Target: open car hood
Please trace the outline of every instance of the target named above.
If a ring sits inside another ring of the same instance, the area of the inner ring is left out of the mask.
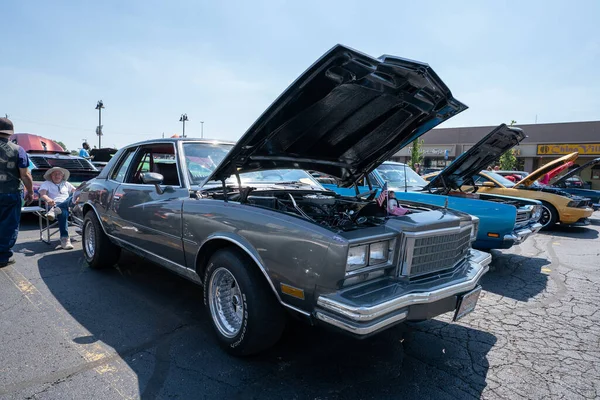
[[[552,161],[536,170],[520,181],[515,184],[515,187],[521,185],[526,186],[526,187],[530,186],[544,175],[549,172],[558,167],[570,161],[575,161],[578,156],[578,152],[575,152]]]
[[[427,187],[429,188],[440,187],[445,187],[449,189],[458,189],[482,170],[495,161],[503,154],[521,142],[526,136],[520,128],[510,127],[502,123],[471,148],[462,154],[453,162],[432,179]]]
[[[342,186],[349,187],[399,150],[437,125],[468,108],[452,97],[450,90],[427,64],[386,55],[374,58],[338,44],[326,53],[288,87],[258,119],[240,139],[207,180],[223,180],[234,174],[269,169],[301,169],[318,171],[338,178]]]
[[[600,158],[596,158],[596,159],[590,161],[584,164],[579,167],[572,170],[562,176],[558,179],[552,182],[553,185],[560,185],[564,183],[571,177],[575,175],[578,175],[579,172],[589,167],[592,167],[598,164],[600,164]]]

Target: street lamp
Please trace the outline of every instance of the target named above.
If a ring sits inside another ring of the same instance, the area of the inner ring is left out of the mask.
[[[96,133],[98,136],[99,143],[98,148],[101,148],[102,125],[101,120],[101,111],[104,107],[105,108],[102,100],[99,100],[95,108],[99,111],[99,121],[98,126],[96,130]]]
[[[182,137],[186,138],[185,137],[185,122],[189,120],[187,116],[187,114],[181,114],[180,120],[179,121],[183,123],[183,128]]]
[[[201,138],[203,138],[203,127],[204,121],[200,121],[201,123]]]

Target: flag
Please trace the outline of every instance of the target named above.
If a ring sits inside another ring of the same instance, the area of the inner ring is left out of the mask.
[[[386,202],[388,195],[388,193],[387,182],[385,182],[380,194],[379,195],[377,199],[377,202],[380,207],[383,206],[385,200]],[[386,205],[386,210],[387,208],[387,203]]]

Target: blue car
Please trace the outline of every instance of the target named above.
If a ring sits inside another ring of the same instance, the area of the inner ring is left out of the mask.
[[[507,249],[522,242],[527,238],[541,229],[542,225],[538,223],[541,213],[541,201],[505,196],[480,193],[467,193],[446,188],[433,187],[406,164],[386,161],[372,172],[356,187],[345,188],[321,181],[323,186],[345,196],[352,196],[371,191],[371,196],[377,195],[386,181],[390,191],[394,191],[395,197],[400,200],[412,201],[455,209],[476,216],[480,219],[478,235],[472,247],[485,250],[494,249]],[[524,134],[518,129],[501,125],[456,160],[447,168],[452,174],[453,179],[457,173],[473,169],[479,171],[489,164],[491,158],[499,157],[502,153],[511,148],[524,138]]]

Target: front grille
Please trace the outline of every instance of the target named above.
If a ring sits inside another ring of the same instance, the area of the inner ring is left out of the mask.
[[[420,276],[435,272],[453,268],[466,257],[469,251],[471,238],[471,226],[466,226],[468,227],[443,230],[414,233],[407,232],[403,233],[401,260],[400,263],[400,274],[405,276],[412,277]]]
[[[521,222],[525,222],[529,220],[531,217],[531,212],[526,210],[521,210],[517,211],[516,221],[517,223]]]
[[[42,169],[55,167],[59,167],[64,168],[68,170],[89,170],[93,171],[95,169],[91,163],[85,159],[77,158],[76,157],[70,158],[58,158],[39,156],[30,156],[31,161],[35,164],[36,167]]]

